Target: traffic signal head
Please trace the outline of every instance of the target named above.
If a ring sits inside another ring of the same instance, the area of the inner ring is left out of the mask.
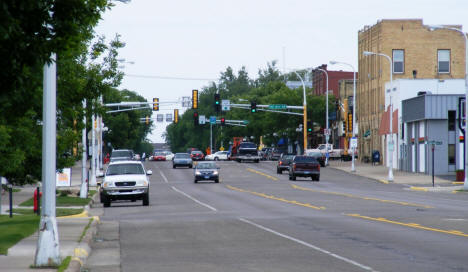
[[[215,112],[220,112],[221,110],[220,95],[217,93],[215,93],[214,98],[214,104]]]
[[[198,112],[195,111],[193,114],[194,121],[194,125],[199,125],[199,117]]]
[[[146,117],[145,121],[148,126],[149,123],[149,116],[146,116]]]
[[[179,111],[178,109],[174,109],[174,123],[175,123],[177,124],[179,120]]]
[[[257,109],[257,106],[255,101],[252,101],[251,104],[251,113],[256,113]]]
[[[307,122],[307,132],[310,133],[312,132],[312,123],[309,119]]]
[[[159,98],[153,98],[153,111],[158,111],[159,109]]]
[[[192,109],[198,109],[198,90],[192,90]]]
[[[353,115],[352,113],[348,113],[347,131],[349,132],[353,132]]]
[[[225,124],[225,119],[223,116],[220,120],[222,126],[226,125]]]

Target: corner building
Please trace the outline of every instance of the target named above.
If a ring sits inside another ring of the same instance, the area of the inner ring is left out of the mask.
[[[358,32],[358,72],[357,95],[356,99],[359,142],[359,158],[371,157],[372,151],[377,150],[382,154],[381,158],[385,158],[385,135],[379,135],[379,129],[385,108],[385,83],[390,82],[390,65],[387,58],[375,55],[367,56],[362,55],[364,51],[387,54],[392,60],[393,68],[393,80],[400,79],[463,79],[465,72],[465,40],[460,33],[456,31],[443,29],[432,31],[424,24],[422,19],[400,19],[396,20],[382,20],[371,26],[366,26]],[[462,29],[460,25],[450,25],[450,27]],[[395,134],[401,133],[399,129]]]

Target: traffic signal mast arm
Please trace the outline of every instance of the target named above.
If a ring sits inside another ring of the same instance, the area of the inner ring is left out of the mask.
[[[289,112],[277,110],[273,110],[269,109],[270,107],[270,105],[261,105],[257,104],[256,106],[256,110],[259,111],[274,112],[278,113],[294,115],[298,115],[303,116],[303,113]],[[247,109],[250,110],[251,105],[249,104],[231,104],[229,105],[233,108]],[[292,109],[303,110],[303,106],[291,106],[285,105],[285,108],[283,109]]]

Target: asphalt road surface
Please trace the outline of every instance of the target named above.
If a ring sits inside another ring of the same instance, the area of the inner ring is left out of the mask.
[[[142,206],[140,202],[113,202],[111,207],[104,209],[103,220],[115,221],[119,223],[121,267],[122,271],[285,271],[468,271],[468,194],[416,192],[408,190],[404,185],[384,184],[329,168],[322,168],[320,182],[314,182],[309,178],[299,178],[295,181],[289,181],[286,171],[283,175],[276,174],[276,162],[249,163],[219,162],[221,181],[217,184],[212,181],[193,183],[193,169],[183,168],[173,169],[171,162],[145,162],[146,168],[152,170],[150,196],[150,206]]]

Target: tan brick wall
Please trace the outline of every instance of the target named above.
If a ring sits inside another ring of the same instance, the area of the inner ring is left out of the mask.
[[[377,56],[363,56],[362,52],[367,51],[382,53],[392,57],[392,49],[404,49],[404,74],[393,74],[393,79],[406,78],[413,78],[413,70],[417,71],[416,78],[438,78],[443,79],[464,78],[465,70],[465,40],[458,31],[442,30],[430,31],[428,27],[424,25],[422,19],[412,19],[410,20],[383,20],[372,26],[365,26],[358,34],[358,55],[359,77],[357,91],[357,116],[359,123],[359,135],[363,135],[366,130],[371,129],[372,136],[368,139],[359,138],[359,147],[361,158],[365,155],[369,156],[374,149],[379,150],[382,154],[382,140],[378,133],[378,129],[385,104],[384,83],[390,81],[390,66],[388,61],[385,57]],[[438,74],[437,69],[437,49],[451,49],[450,74]]]

